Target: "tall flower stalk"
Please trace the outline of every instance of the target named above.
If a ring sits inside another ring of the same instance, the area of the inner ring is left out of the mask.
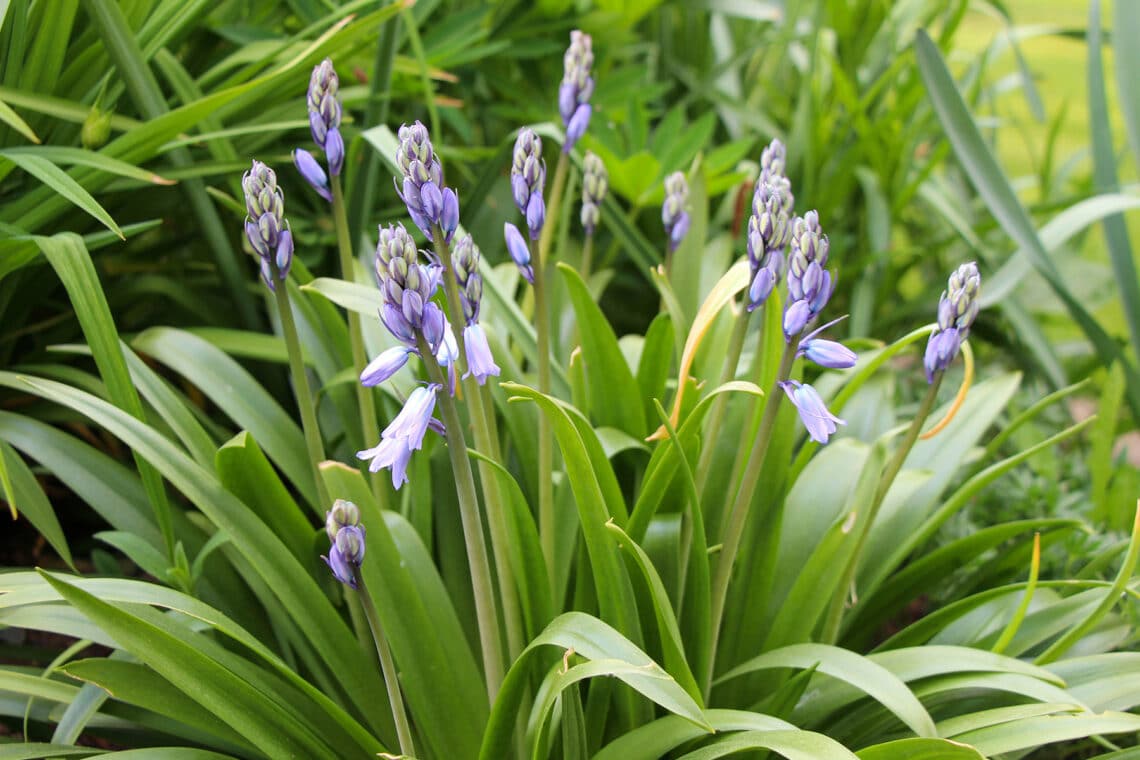
[[[401,754],[411,757],[416,751],[399,683],[398,672],[379,616],[360,570],[366,554],[366,531],[360,520],[359,510],[354,503],[338,499],[326,514],[326,530],[330,543],[329,555],[322,557],[337,580],[356,592],[371,632],[381,667],[397,733]]]
[[[838,639],[847,598],[854,583],[860,560],[874,520],[890,488],[918,439],[923,426],[934,406],[945,371],[957,356],[963,343],[967,338],[980,308],[979,296],[981,281],[976,263],[970,262],[960,266],[949,278],[947,289],[941,295],[938,310],[938,321],[929,338],[924,360],[928,389],[903,439],[883,473],[865,517],[861,521],[862,527],[855,547],[844,569],[830,606],[823,630],[823,641],[833,643]]]
[[[518,135],[512,156],[511,181],[513,198],[520,213],[524,216],[530,243],[526,243],[518,229],[511,223],[505,224],[505,234],[508,251],[523,275],[533,285],[537,352],[537,382],[539,391],[545,394],[551,393],[551,336],[544,253],[538,240],[548,232],[544,195],[545,177],[541,138],[529,128],[522,128]],[[538,414],[538,507],[540,540],[551,584],[554,579],[554,559],[555,545],[552,472],[553,468],[553,436],[549,419],[544,414]]]
[[[266,285],[274,294],[288,356],[295,398],[301,415],[304,436],[320,505],[329,504],[329,498],[320,470],[325,457],[314,401],[308,379],[288,293],[287,279],[294,251],[293,238],[284,214],[284,199],[274,171],[262,162],[255,160],[242,178],[247,214],[244,227],[247,238],[259,258],[261,276]]]
[[[331,59],[326,58],[314,68],[306,98],[313,141],[325,154],[329,171],[327,177],[317,161],[306,151],[299,149],[294,150],[294,161],[301,174],[320,195],[330,202],[336,232],[341,278],[349,282],[355,281],[354,253],[348,226],[347,210],[340,177],[343,169],[345,149],[340,129],[342,106],[339,96],[339,81]],[[378,434],[378,424],[374,399],[371,390],[363,385],[357,385],[356,391],[361,423],[361,434],[364,441],[375,440]],[[352,310],[347,310],[348,335],[354,368],[359,371],[365,367],[367,360],[360,315]],[[387,491],[381,487],[380,478],[372,478],[373,492],[382,505],[387,503]]]
[[[821,229],[816,211],[810,211],[793,222],[786,282],[788,295],[783,318],[783,329],[786,343],[773,383],[768,389],[760,422],[729,508],[722,532],[722,546],[713,581],[711,598],[712,648],[704,683],[706,691],[710,688],[715,668],[717,645],[733,568],[744,534],[755,493],[772,438],[781,402],[785,394],[792,401],[811,438],[823,444],[843,421],[831,414],[813,387],[790,379],[794,361],[802,355],[830,368],[846,368],[854,365],[854,354],[828,340],[826,345],[813,344],[818,330],[801,339],[801,334],[816,318],[828,301],[832,291],[832,278],[827,268],[829,241]]]

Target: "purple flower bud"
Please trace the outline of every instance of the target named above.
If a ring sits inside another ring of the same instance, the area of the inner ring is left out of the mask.
[[[516,226],[510,223],[505,223],[504,231],[508,252],[525,279],[530,283],[534,284],[534,274],[531,265],[531,257],[529,247]]]
[[[322,168],[309,152],[299,148],[294,150],[293,155],[294,163],[302,178],[328,202],[332,202],[332,197],[327,176]]]
[[[783,327],[786,338],[789,342],[796,336],[800,334],[807,325],[808,321],[813,317],[810,307],[807,301],[801,299],[790,304],[785,311],[784,318]]]
[[[360,525],[359,509],[353,502],[338,498],[334,503],[332,508],[326,512],[326,532],[331,543],[335,542],[337,533],[342,527]]]
[[[928,382],[933,382],[935,375],[947,369],[959,352],[961,343],[968,338],[971,327],[979,312],[980,275],[974,261],[960,266],[949,278],[947,290],[942,293],[938,309],[938,324],[928,341],[924,362]]]
[[[763,267],[758,271],[751,284],[749,291],[749,298],[748,311],[752,311],[761,306],[770,296],[777,282],[776,274],[771,267]]]
[[[583,191],[581,218],[582,225],[587,235],[593,235],[600,218],[600,207],[608,191],[608,174],[603,161],[594,153],[587,151],[584,158],[582,183]]]
[[[355,569],[335,544],[330,549],[329,555],[321,557],[329,567],[337,580],[355,590],[357,587],[357,582],[355,576]]]
[[[408,345],[415,345],[416,340],[414,328],[405,318],[401,309],[391,302],[385,302],[379,312],[381,321],[393,336]]]
[[[848,369],[856,365],[857,357],[855,353],[840,343],[825,339],[814,338],[801,341],[797,352],[797,356],[802,356],[823,367],[833,369]]]
[[[422,329],[425,339],[434,353],[439,350],[440,345],[443,340],[446,327],[446,320],[442,310],[436,303],[429,302],[424,309]]]
[[[570,121],[566,126],[566,139],[563,146],[563,153],[570,153],[574,144],[584,135],[588,126],[592,111],[590,103],[583,103],[576,108]]]
[[[286,229],[279,235],[279,242],[275,254],[275,262],[278,272],[279,279],[285,280],[291,267],[294,250],[293,239],[290,230]]]
[[[262,278],[271,290],[275,287],[274,269],[277,279],[285,279],[291,266],[293,251],[293,240],[284,213],[283,193],[277,185],[276,175],[267,165],[255,160],[248,171],[243,175],[242,184],[246,202],[247,216],[243,224],[244,231],[251,246],[259,258]]]
[[[479,324],[470,324],[464,329],[463,337],[466,350],[468,366],[468,375],[473,375],[479,384],[483,386],[488,376],[496,376],[500,375],[500,369],[494,361],[485,333]]]
[[[826,444],[830,436],[836,432],[837,425],[846,425],[844,421],[834,415],[829,411],[818,393],[811,385],[790,380],[781,382],[780,385],[796,408],[812,440],[821,444]]]
[[[928,383],[933,382],[934,376],[948,368],[959,352],[961,344],[961,337],[959,331],[953,327],[947,330],[937,331],[929,338],[924,358],[924,366]]]
[[[529,234],[532,240],[538,240],[545,221],[545,203],[542,193],[533,193],[529,198],[526,209],[526,217]]]
[[[457,195],[451,188],[445,188],[442,193],[442,208],[440,218],[440,225],[445,234],[446,241],[450,243],[459,223],[459,207]]]
[[[422,184],[420,188],[420,196],[423,212],[429,221],[438,222],[441,216],[443,205],[443,199],[442,194],[438,187],[432,182],[429,181]]]
[[[309,112],[311,132],[314,142],[323,149],[329,150],[327,143],[330,134],[336,132],[336,140],[340,140],[338,129],[341,121],[342,109],[339,97],[339,81],[331,60],[327,57],[313,69],[307,96],[307,105]],[[340,166],[334,164],[330,152],[330,170],[334,177],[339,174]],[[343,160],[343,141],[340,146],[340,155]]]
[[[325,149],[326,157],[329,167],[329,172],[331,176],[338,176],[342,173],[345,151],[343,139],[338,128],[329,128],[325,143]]]
[[[375,386],[387,380],[399,371],[407,362],[412,350],[405,346],[397,346],[386,350],[365,367],[360,376],[361,384],[367,387]]]
[[[670,250],[675,250],[683,238],[689,227],[689,216],[686,208],[688,200],[689,189],[684,174],[680,172],[674,172],[665,179],[665,197],[662,209],[662,220],[669,242]]]
[[[366,551],[365,528],[358,523],[339,525],[333,535],[328,524],[325,526],[332,536],[330,551],[328,557],[322,557],[333,573],[336,579],[354,589],[357,588],[356,571],[362,564]],[[333,513],[329,511],[328,515],[330,520]]]

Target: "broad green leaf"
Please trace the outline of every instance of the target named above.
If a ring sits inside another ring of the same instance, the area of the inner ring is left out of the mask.
[[[571,487],[574,493],[603,619],[610,621],[625,635],[636,641],[641,638],[632,587],[625,567],[604,526],[611,517],[606,508],[606,500],[586,447],[570,416],[554,400],[528,387],[512,383],[503,383],[502,387],[508,392],[537,403],[541,412],[549,417],[561,449]]]
[[[161,435],[110,404],[61,384],[0,372],[0,384],[31,392],[67,406],[91,419],[144,455],[216,525],[232,537],[234,544],[249,561],[254,570],[278,598],[286,612],[295,618],[310,621],[303,630],[315,649],[338,676],[343,689],[361,703],[376,700],[383,690],[378,674],[354,667],[356,642],[321,590],[275,535],[207,471],[197,465]]]
[[[579,612],[569,612],[558,617],[531,643],[510,668],[492,710],[479,757],[484,760],[506,757],[518,708],[528,685],[530,665],[543,647],[556,647],[563,650],[571,650],[588,660],[606,662],[595,675],[602,675],[608,670],[621,681],[659,705],[708,732],[713,730],[692,698],[658,665],[626,637],[599,619]]]
[[[236,423],[250,432],[271,459],[303,494],[310,505],[314,504],[316,489],[302,434],[296,423],[251,374],[230,357],[201,338],[177,329],[159,327],[146,330],[132,341],[133,346],[179,373],[195,385]],[[323,508],[313,507],[323,515]]]
[[[50,238],[36,237],[35,241],[64,285],[92,354],[113,403],[137,420],[145,420],[142,404],[129,372],[112,314],[90,256],[80,237],[65,233]],[[132,452],[144,487],[155,514],[157,523],[164,539],[167,556],[173,556],[174,539],[170,506],[162,480],[153,464],[138,452]]]
[[[986,756],[1037,748],[1050,744],[1098,735],[1120,733],[1134,733],[1140,729],[1140,716],[1123,713],[1106,712],[1101,714],[1053,715],[1025,718],[967,732],[954,736],[954,740],[972,745]]]
[[[104,208],[73,178],[44,156],[27,153],[6,151],[0,154],[6,160],[14,164],[46,185],[56,193],[87,213],[121,238],[125,239],[122,231]]]
[[[952,737],[982,728],[1032,717],[1062,713],[1071,713],[1083,711],[1079,705],[1071,704],[1032,703],[1028,704],[982,710],[978,710],[943,720],[937,724],[941,736]]]
[[[738,666],[719,678],[715,683],[719,684],[736,677],[764,669],[792,668],[801,669],[815,666],[817,671],[844,681],[863,691],[889,710],[920,737],[933,737],[937,735],[933,722],[926,710],[903,681],[880,665],[867,658],[847,650],[821,644],[796,644],[768,652]]]
[[[0,101],[0,120],[26,137],[29,141],[39,144],[41,141],[31,128],[12,108],[2,101]]]
[[[703,701],[697,684],[685,656],[684,646],[674,610],[665,587],[652,561],[643,549],[618,526],[609,521],[606,526],[617,540],[620,547],[630,555],[641,572],[649,589],[665,661],[665,667],[689,694],[699,706],[703,707]]]
[[[973,747],[945,739],[912,738],[893,741],[865,748],[855,753],[860,760],[985,760],[984,756]]]
[[[0,760],[39,760],[46,758],[81,756],[88,757],[98,752],[89,747],[80,747],[57,744],[27,742],[25,743],[0,744]],[[203,753],[202,757],[217,760],[224,757],[213,753]],[[187,760],[192,760],[188,756]]]
[[[594,756],[593,760],[659,760],[671,751],[691,741],[709,735],[707,730],[679,716],[666,716],[631,731],[615,739]],[[794,726],[786,721],[766,715],[738,710],[710,709],[703,712],[705,719],[716,732],[721,734],[736,731],[763,731],[794,730]]]
[[[96,658],[69,662],[57,670],[78,680],[95,684],[103,688],[117,700],[131,704],[162,714],[247,749],[254,749],[252,745],[223,721],[148,667],[142,664],[106,658]]]
[[[847,760],[858,757],[837,742],[822,734],[799,730],[790,731],[774,730],[770,731],[750,731],[734,734],[719,740],[703,748],[680,756],[679,760],[710,760],[751,750],[769,749],[790,760]]]
[[[138,180],[149,184],[170,185],[175,183],[156,174],[126,162],[87,149],[59,146],[37,146],[31,147],[6,148],[0,151],[0,156],[11,159],[12,155],[23,156],[37,156],[55,164],[66,164],[86,166],[117,176]]]
[[[107,631],[119,644],[173,683],[189,693],[193,699],[227,724],[260,750],[276,756],[287,756],[301,748],[310,757],[336,757],[296,716],[290,716],[248,684],[206,656],[113,604],[102,601],[76,587],[45,573],[45,579],[70,603]]]
[[[0,439],[0,483],[4,487],[0,490],[12,511],[13,520],[19,514],[23,515],[69,566],[75,569],[66,537],[50,503],[31,470],[10,445]]]
[[[646,434],[642,400],[639,396],[637,384],[630,368],[620,350],[616,335],[577,272],[563,262],[557,266],[562,275],[575,310],[587,375],[591,389],[605,389],[593,397],[590,403],[600,425],[615,427],[637,438],[642,438]]]

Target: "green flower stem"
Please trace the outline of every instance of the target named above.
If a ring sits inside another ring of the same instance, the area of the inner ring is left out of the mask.
[[[277,267],[273,264],[271,273],[277,285],[274,291],[283,334],[287,349],[293,388],[301,416],[303,432],[320,502],[319,506],[321,513],[332,504],[320,471],[320,465],[325,459],[313,398],[307,376],[288,292],[288,282],[279,280]]]
[[[553,435],[550,422],[545,414],[538,414],[538,463],[539,529],[541,546],[552,588],[555,577],[555,535],[552,474],[553,468]],[[546,291],[545,261],[541,254],[541,243],[537,247],[533,240],[531,246],[534,259],[534,281],[533,286],[538,357],[537,368],[538,390],[545,394],[551,394],[551,368],[550,355],[551,345],[549,307]]]
[[[836,588],[823,629],[822,642],[833,643],[838,639],[848,591],[854,582],[860,558],[875,518],[892,484],[917,440],[923,426],[934,406],[944,373],[939,372],[930,385],[903,440],[885,469],[876,489],[872,502],[861,521],[861,527],[855,547],[844,569],[840,583]]]
[[[771,439],[783,394],[778,385],[789,376],[796,354],[797,344],[793,342],[786,345],[776,377],[767,395],[763,413],[743,476],[723,531],[722,547],[712,588],[710,654],[705,683],[705,694],[709,692],[715,668],[716,652],[733,565],[743,537],[751,504]]]
[[[371,597],[367,590],[362,574],[356,569],[354,573],[358,589],[358,597],[370,627],[381,666],[396,728],[401,754],[411,757],[415,756],[414,744],[398,680],[398,673],[387,642],[380,619]]]
[[[714,458],[716,438],[724,415],[727,402],[726,395],[720,394],[713,402],[706,429],[708,431],[705,444],[702,449],[696,473],[696,487],[698,493],[703,493]],[[718,385],[724,385],[735,377],[739,361],[747,334],[751,313],[743,308],[737,315]]]
[[[486,463],[479,463],[480,477],[484,495],[495,566],[507,635],[508,653],[512,661],[522,651],[524,644],[522,618],[512,566],[509,560],[510,534],[504,505],[506,500],[500,488],[497,474]],[[497,462],[502,462],[488,388],[480,385],[474,376],[468,376],[463,382],[477,449]],[[433,230],[436,251],[445,269],[443,279],[449,320],[454,331],[466,323],[449,245],[442,230],[437,226]],[[457,334],[460,368],[465,373],[467,366],[466,347],[461,334]]]
[[[354,258],[342,186],[339,175],[331,178],[332,208],[336,231],[342,279],[349,282],[354,282]],[[360,415],[364,447],[372,446],[380,439],[374,399],[370,388],[355,382]],[[360,314],[350,309],[347,310],[348,328],[354,371],[359,373],[368,363],[363,337]],[[387,496],[378,473],[369,473],[373,492],[382,508],[388,508]]]
[[[565,152],[560,152],[559,158],[552,183],[550,196],[546,208],[548,214],[541,232],[536,260],[540,266],[545,263],[558,222],[561,210],[561,202],[565,187],[569,165],[569,155]]]
[[[580,270],[583,280],[588,282],[594,249],[594,234],[587,234],[584,239]]]
[[[498,620],[488,559],[473,474],[468,456],[461,418],[453,398],[445,391],[437,396],[446,431],[447,444],[455,481],[474,597],[486,683],[490,703],[493,703],[503,676],[502,654]],[[448,381],[422,333],[417,332],[417,346],[431,381],[448,388]]]

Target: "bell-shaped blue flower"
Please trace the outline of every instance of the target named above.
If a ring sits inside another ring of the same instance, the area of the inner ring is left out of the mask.
[[[501,373],[499,366],[495,363],[485,334],[481,326],[477,322],[469,325],[464,329],[463,335],[468,365],[468,375],[473,375],[479,384],[483,386],[488,376],[497,376]]]
[[[846,425],[845,421],[837,417],[830,412],[816,390],[812,386],[792,380],[780,382],[780,385],[796,408],[810,438],[817,443],[826,444],[830,436],[836,432],[838,425]]]

